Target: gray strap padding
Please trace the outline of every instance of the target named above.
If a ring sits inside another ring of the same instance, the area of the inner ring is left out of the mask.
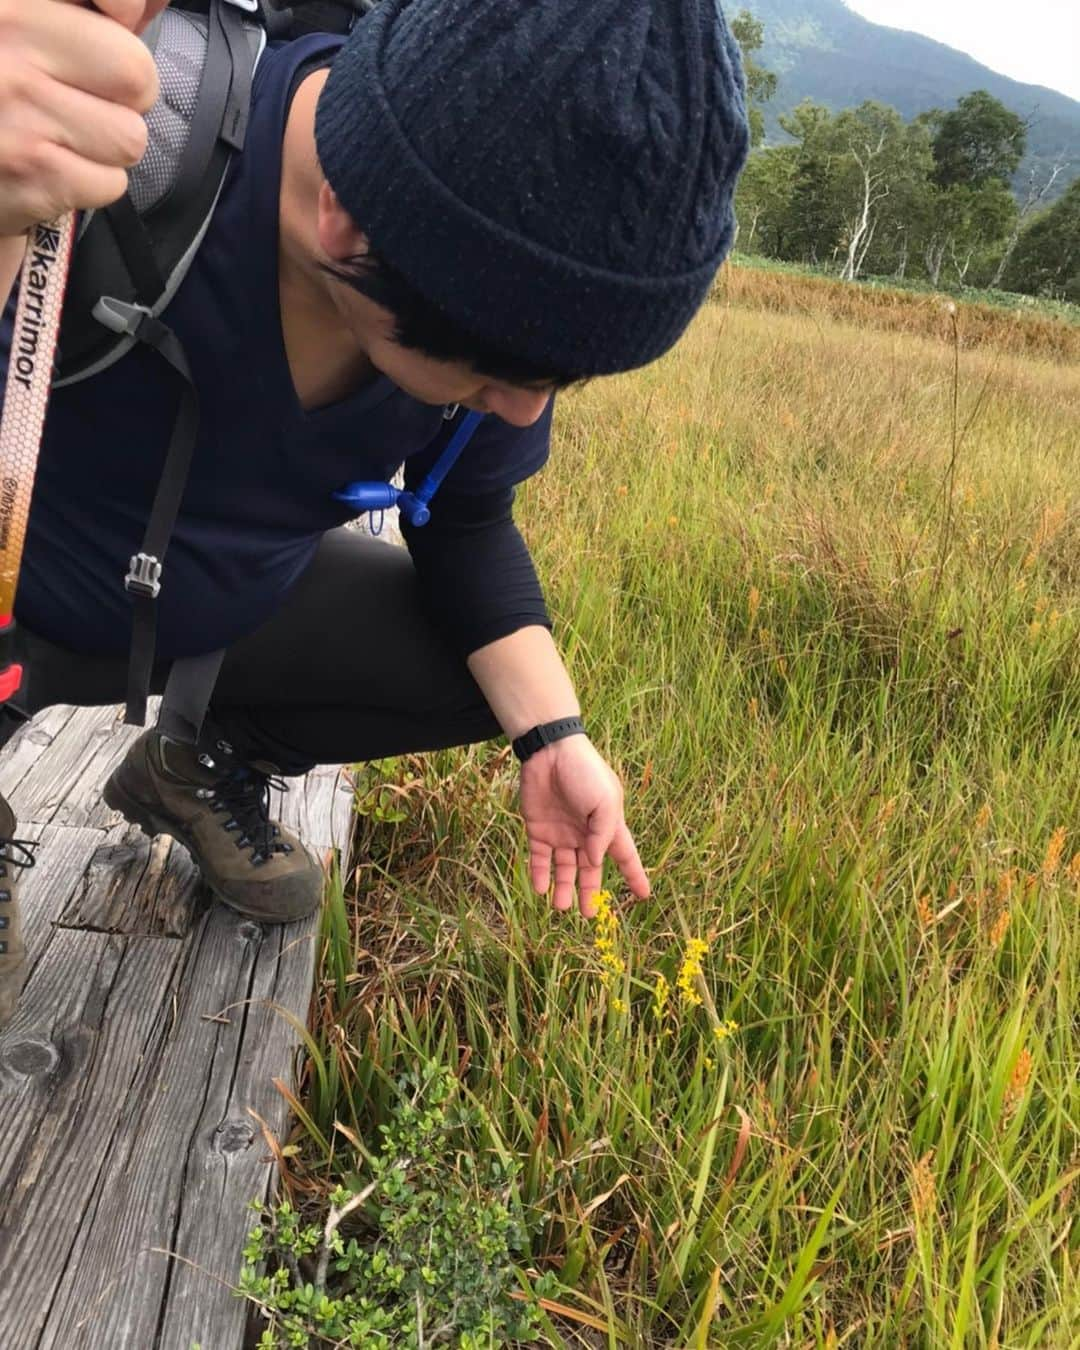
[[[158,729],[172,738],[188,744],[197,744],[205,717],[225,654],[225,649],[174,661],[167,682],[157,724]]]

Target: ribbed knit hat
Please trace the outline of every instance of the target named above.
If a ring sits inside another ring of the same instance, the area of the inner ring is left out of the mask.
[[[316,144],[326,180],[374,248],[429,300],[470,333],[537,365],[580,375],[608,373],[645,364],[673,345],[702,301],[733,237],[732,195],[749,143],[743,78],[737,49],[716,0],[383,0],[358,23],[335,61],[318,106]]]

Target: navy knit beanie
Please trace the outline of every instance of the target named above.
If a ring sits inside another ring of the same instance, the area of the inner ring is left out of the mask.
[[[427,299],[468,332],[536,365],[578,375],[604,374],[646,364],[674,344],[701,303],[733,240],[732,195],[750,143],[739,52],[715,0],[382,0],[355,28],[334,62],[316,117],[317,149],[328,183],[375,249]]]

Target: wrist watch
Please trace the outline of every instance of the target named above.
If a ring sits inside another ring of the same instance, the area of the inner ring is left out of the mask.
[[[523,762],[543,747],[570,735],[579,734],[587,734],[583,721],[578,715],[537,725],[512,741],[512,748],[519,761]]]

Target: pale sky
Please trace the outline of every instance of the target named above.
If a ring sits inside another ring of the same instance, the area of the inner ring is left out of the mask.
[[[1080,0],[994,0],[844,0],[850,9],[878,23],[923,34],[967,53],[995,71],[1024,82],[1045,85],[1080,100]]]

